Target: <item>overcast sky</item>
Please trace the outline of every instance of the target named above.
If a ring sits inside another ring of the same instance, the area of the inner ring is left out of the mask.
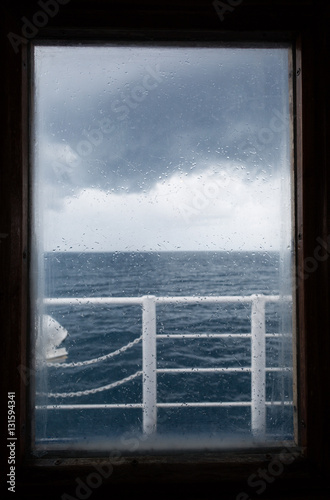
[[[39,242],[46,251],[137,251],[194,250],[276,250],[290,242],[290,192],[288,96],[288,52],[286,48],[266,49],[136,47],[36,47],[35,104],[35,225]]]

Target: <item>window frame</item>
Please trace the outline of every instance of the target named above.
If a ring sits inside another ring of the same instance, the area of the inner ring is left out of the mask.
[[[319,241],[328,242],[329,226],[329,183],[326,139],[329,133],[326,111],[327,78],[323,62],[329,49],[329,37],[326,33],[326,20],[330,10],[320,2],[305,1],[302,7],[291,1],[273,0],[267,8],[262,1],[231,1],[232,9],[227,12],[223,21],[219,20],[211,2],[189,1],[166,2],[167,10],[162,6],[154,6],[149,2],[111,2],[112,9],[102,0],[94,7],[91,0],[84,1],[80,9],[77,1],[72,0],[69,5],[61,5],[59,14],[46,26],[39,30],[35,40],[102,41],[166,40],[199,41],[291,41],[294,45],[295,59],[293,77],[295,99],[294,112],[295,138],[295,208],[297,336],[297,367],[298,405],[297,412],[298,444],[295,449],[296,459],[268,489],[267,493],[280,491],[283,499],[286,489],[298,489],[315,499],[315,492],[325,491],[326,472],[330,464],[328,454],[329,430],[326,426],[329,411],[322,393],[326,394],[329,378],[327,363],[329,355],[329,260],[319,261],[315,271],[309,272],[307,264],[314,255]],[[34,376],[28,365],[29,339],[29,178],[30,94],[31,90],[30,53],[33,40],[21,44],[19,54],[14,54],[6,36],[10,32],[21,33],[21,16],[31,17],[40,7],[34,1],[21,6],[18,0],[4,10],[3,42],[4,46],[5,76],[1,79],[4,132],[2,137],[1,202],[1,225],[0,268],[2,279],[0,309],[4,347],[1,354],[3,358],[2,417],[7,425],[7,392],[16,392],[16,409],[18,488],[31,490],[36,498],[55,490],[56,481],[61,481],[58,492],[75,494],[75,478],[88,476],[96,465],[110,463],[106,458],[52,455],[43,458],[32,456],[29,447],[28,419],[30,413],[29,388]],[[208,484],[210,491],[217,485],[224,491],[238,495],[241,491],[252,494],[246,480],[258,470],[267,468],[271,460],[280,460],[281,448],[256,450],[224,451],[220,453],[147,456],[112,457],[114,472],[95,493],[103,491],[131,494],[140,483],[141,491],[153,492],[149,484],[177,484],[186,493],[197,494],[198,488],[205,493]],[[102,6],[112,17],[104,27]],[[8,468],[7,453],[3,453],[4,470]],[[35,481],[40,481],[37,493],[34,487]],[[280,11],[285,6],[286,18]],[[4,442],[1,450],[7,450]]]

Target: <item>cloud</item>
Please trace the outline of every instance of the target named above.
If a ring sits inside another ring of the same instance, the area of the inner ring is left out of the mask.
[[[57,164],[57,182],[63,183],[57,194],[66,196],[67,190],[94,186],[106,190],[127,188],[133,192],[152,188],[161,174],[169,176],[178,171],[203,170],[212,162],[231,160],[241,161],[256,173],[263,169],[271,172],[277,162],[284,134],[288,133],[287,114],[286,50],[242,49],[183,48],[175,50],[168,48],[124,47],[90,48],[39,47],[36,52],[39,56],[37,86],[40,113],[37,117],[37,132],[40,136],[38,143],[43,151],[47,150],[45,158],[64,145],[71,154],[55,156],[52,163],[40,158],[40,167],[49,170],[49,181],[54,182],[54,160]]]
[[[106,250],[161,250],[278,248],[280,237],[281,204],[289,200],[281,195],[280,177],[287,178],[289,161],[288,74],[286,49],[263,49],[119,47],[36,47],[36,122],[35,180],[40,189],[37,199],[44,213],[43,229],[46,249],[87,251]]]
[[[175,174],[167,180],[160,179],[152,189],[139,193],[133,193],[123,190],[123,194],[97,189],[85,189],[78,195],[66,199],[61,210],[49,209],[44,213],[44,226],[46,250],[53,251],[149,251],[259,249],[278,250],[280,242],[280,180],[270,183],[261,179],[247,180],[249,173],[232,165],[231,174],[219,175],[219,167],[212,166],[202,174],[195,174],[188,176]]]

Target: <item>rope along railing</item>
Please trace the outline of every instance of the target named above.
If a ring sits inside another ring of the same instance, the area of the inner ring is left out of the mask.
[[[273,401],[266,402],[266,372],[291,370],[290,366],[266,368],[266,338],[283,336],[280,334],[266,334],[265,313],[265,306],[267,302],[291,301],[292,297],[273,295],[253,295],[249,296],[198,296],[160,297],[153,296],[133,297],[124,298],[116,297],[78,298],[48,298],[44,300],[45,305],[84,305],[99,304],[112,306],[117,305],[142,305],[142,335],[130,343],[115,351],[94,359],[79,362],[65,363],[46,363],[50,366],[63,368],[84,366],[107,360],[131,348],[142,340],[142,370],[120,380],[101,387],[76,392],[60,393],[49,393],[48,397],[65,398],[84,396],[112,389],[143,375],[143,382],[142,403],[132,404],[87,404],[45,405],[47,409],[61,409],[118,408],[141,408],[143,412],[143,432],[148,435],[155,433],[157,428],[157,408],[192,407],[251,407],[251,427],[254,435],[260,437],[264,436],[266,429],[266,406],[273,405],[292,404],[292,402]],[[156,334],[156,304],[180,304],[251,303],[251,333],[220,334]],[[157,369],[156,346],[157,339],[166,338],[236,338],[251,338],[251,367],[213,368],[169,368]],[[233,402],[209,402],[163,403],[157,402],[157,373],[240,373],[247,372],[251,373],[251,401]]]
[[[78,367],[85,366],[105,361],[105,360],[110,359],[124,352],[138,343],[142,340],[142,335],[136,339],[128,344],[117,350],[102,356],[93,359],[87,360],[81,362],[61,363],[57,363],[49,362],[45,364],[50,367],[59,367],[63,368],[74,367]]]
[[[102,387],[90,389],[82,391],[73,392],[65,393],[50,393],[46,394],[50,397],[54,397],[57,398],[61,397],[63,398],[84,396],[98,393],[103,391],[112,389],[132,380],[136,378],[141,375],[142,375],[142,371],[137,371],[136,373],[129,376],[125,378]]]

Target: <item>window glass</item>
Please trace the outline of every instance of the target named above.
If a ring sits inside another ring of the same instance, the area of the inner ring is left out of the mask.
[[[34,133],[32,187],[32,316],[33,360],[35,372],[33,433],[36,448],[119,450],[128,454],[156,450],[209,449],[274,443],[293,440],[292,325],[292,209],[290,87],[290,51],[288,47],[120,46],[36,46],[34,68]]]

